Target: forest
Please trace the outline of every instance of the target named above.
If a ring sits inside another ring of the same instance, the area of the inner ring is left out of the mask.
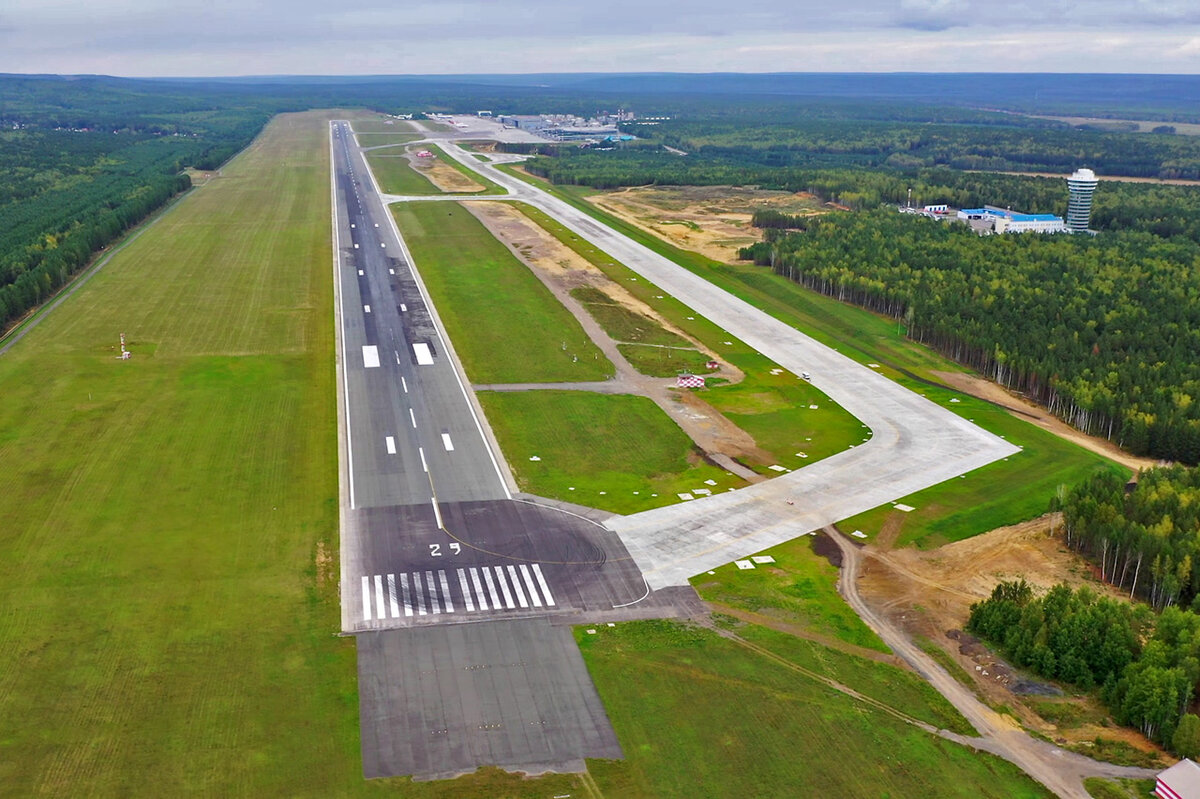
[[[806,233],[788,233],[743,250],[742,254],[811,289],[902,320],[909,336],[1030,397],[1081,430],[1110,439],[1132,452],[1190,463],[1200,462],[1200,369],[1193,353],[1200,351],[1200,242],[1180,236],[1167,239],[1134,230],[1091,237],[1015,235],[980,237],[964,226],[878,208],[870,212],[828,214],[809,222]]]
[[[1140,596],[1157,609],[1178,605],[1200,611],[1200,470],[1178,466],[1145,469],[1131,489],[1110,474],[1099,474],[1073,488],[1056,502],[1062,511],[1066,544],[1095,562],[1103,579],[1133,596]]]
[[[1106,597],[1088,588],[1074,589],[1058,584],[1039,598],[1023,580],[998,584],[989,598],[972,606],[967,629],[997,646],[1013,663],[1037,674],[1088,691],[1099,688],[1099,696],[1119,723],[1129,725],[1183,757],[1200,756],[1200,719],[1190,712],[1200,676],[1200,614],[1171,606],[1156,616],[1148,607]]]

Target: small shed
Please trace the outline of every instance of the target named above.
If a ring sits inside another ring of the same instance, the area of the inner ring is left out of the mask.
[[[1189,759],[1184,759],[1157,775],[1154,795],[1162,799],[1200,799],[1200,765]]]
[[[704,377],[688,374],[679,374],[677,381],[677,387],[682,388],[705,388],[705,381]]]

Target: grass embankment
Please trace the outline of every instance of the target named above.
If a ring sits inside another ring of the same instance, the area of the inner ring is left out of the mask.
[[[774,463],[790,468],[798,468],[834,454],[862,441],[867,434],[861,423],[808,382],[777,368],[776,364],[708,320],[698,315],[678,299],[663,294],[661,290],[537,209],[523,204],[516,204],[526,215],[676,327],[741,370],[746,375],[742,383],[706,388],[699,396],[752,436],[760,448],[772,454]],[[748,467],[772,476],[768,463],[746,461]],[[646,362],[666,360],[659,354],[651,354]]]
[[[680,501],[675,494],[701,489],[717,492],[746,485],[743,480],[703,461],[684,432],[648,398],[630,395],[612,395],[572,391],[531,391],[523,392],[481,392],[477,395],[522,490],[620,513],[630,513]]]
[[[390,149],[381,151],[370,151],[366,155],[369,166],[381,191],[388,194],[407,196],[419,196],[440,195],[444,193],[426,177],[411,166],[407,157],[400,153]]]
[[[943,797],[1045,797],[1050,795],[1008,763],[933,736],[877,708],[855,700],[789,667],[789,663],[764,655],[710,631],[667,621],[646,621],[597,628],[594,636],[577,630],[580,647],[626,753],[626,761],[590,761],[588,771],[603,795],[628,797],[821,796],[927,796],[934,785]],[[907,687],[900,687],[895,699],[907,705]]]
[[[251,148],[224,167],[223,177],[196,191],[125,250],[0,361],[0,605],[0,784],[13,796],[377,795],[402,786],[406,796],[543,795],[579,789],[574,777],[533,784],[491,773],[457,783],[407,786],[407,781],[364,782],[361,775],[354,642],[338,637],[337,465],[332,311],[327,114],[300,114],[276,118]],[[125,331],[134,358],[124,363],[113,357],[118,334]]]
[[[927,548],[1028,519],[1044,511],[1059,486],[1075,484],[1098,468],[1119,468],[1112,462],[1019,419],[993,405],[949,389],[936,387],[936,371],[965,371],[963,367],[904,337],[894,321],[812,292],[764,268],[746,264],[728,265],[675,247],[642,230],[593,207],[585,198],[595,190],[570,186],[557,186],[501,165],[510,174],[538,186],[722,288],[859,362],[880,364],[879,372],[1024,448],[1019,454],[901,500],[918,510],[903,516],[899,541]],[[859,529],[874,537],[893,510],[887,505],[840,523],[847,530]],[[793,412],[804,406],[792,403]]]
[[[614,374],[614,368],[586,334],[578,322],[526,266],[513,256],[475,217],[457,203],[399,203],[392,210],[440,316],[470,379],[476,383],[509,383],[606,380]]]

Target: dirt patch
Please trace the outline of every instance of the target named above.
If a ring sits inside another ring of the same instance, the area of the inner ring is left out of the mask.
[[[843,562],[843,556],[841,548],[822,530],[816,532],[813,536],[810,545],[812,552],[817,555],[824,558],[833,566],[840,569]]]
[[[332,582],[333,578],[334,559],[330,554],[323,540],[319,540],[317,544],[317,548],[315,556],[316,577],[318,587],[323,587]]]
[[[406,157],[413,169],[419,172],[441,191],[448,193],[462,193],[483,192],[486,187],[463,174],[436,154],[431,157],[418,157],[417,152],[428,152],[422,145],[406,149]]]
[[[589,197],[589,201],[608,212],[675,245],[723,262],[736,260],[737,250],[761,240],[761,232],[749,224],[755,210],[767,208],[790,214],[810,214],[823,212],[820,200],[809,194],[762,190],[751,187],[718,186],[714,187],[681,186],[677,187],[635,187]]]
[[[1059,437],[1112,460],[1130,469],[1135,476],[1140,470],[1158,465],[1161,461],[1128,454],[1108,440],[1082,433],[1051,414],[1043,408],[1006,390],[995,383],[979,377],[959,372],[936,371],[931,374],[946,384],[962,392],[1003,406],[1016,416],[1037,425]]]

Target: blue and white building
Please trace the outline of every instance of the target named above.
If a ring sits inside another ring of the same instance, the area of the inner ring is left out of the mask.
[[[1002,209],[991,206],[975,209],[962,209],[957,212],[957,219],[970,223],[974,228],[997,233],[1023,233],[1027,232],[1046,233],[1055,233],[1066,232],[1068,228],[1062,217],[1050,214],[1028,214],[1015,212],[1009,209]]]

